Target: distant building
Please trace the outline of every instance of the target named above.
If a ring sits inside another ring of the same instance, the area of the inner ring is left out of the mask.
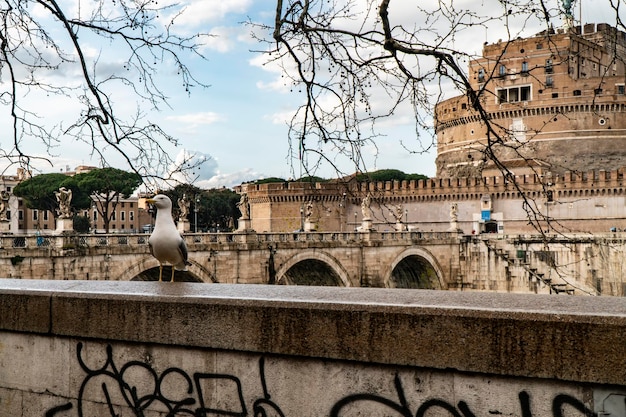
[[[532,37],[484,45],[482,57],[469,63],[469,80],[472,88],[478,95],[486,114],[481,116],[475,110],[467,95],[455,97],[436,105],[437,164],[437,178],[452,178],[495,175],[499,173],[492,160],[483,156],[487,146],[513,174],[544,173],[562,174],[568,171],[612,170],[621,168],[626,160],[626,72],[624,63],[626,58],[626,34],[606,24],[588,24],[583,28],[561,29],[553,33],[544,32]],[[489,132],[484,121],[485,117],[490,120],[494,131]]]
[[[282,232],[303,230],[310,201],[312,208],[308,217],[315,230],[334,232],[361,230],[370,223],[364,221],[363,201],[370,201],[371,227],[380,231],[388,230],[447,231],[459,229],[464,233],[529,233],[558,231],[591,233],[626,230],[626,195],[624,169],[626,158],[626,34],[604,24],[592,24],[484,46],[482,57],[469,63],[469,83],[478,96],[486,114],[478,115],[467,95],[447,99],[436,106],[435,130],[437,135],[437,177],[428,180],[360,183],[353,180],[314,184],[292,182],[269,184],[242,184],[235,191],[247,194],[250,205],[251,228],[259,232]],[[507,176],[484,154],[487,149],[495,154],[508,172]],[[490,120],[493,131],[488,131],[483,118]]]
[[[0,175],[0,191],[6,191],[9,196],[8,207],[6,212],[9,223],[9,231],[14,234],[51,233],[56,230],[56,214],[50,211],[33,209],[28,208],[22,199],[12,194],[13,187],[32,176],[29,172],[21,168],[19,168],[16,175]],[[122,198],[116,206],[109,225],[109,233],[134,233],[143,231],[143,226],[151,223],[151,215],[139,203],[139,198],[135,196],[127,198]],[[94,202],[89,210],[83,210],[77,214],[87,216],[90,221],[92,231],[101,233],[105,231],[102,216],[98,213]],[[67,175],[74,175],[87,172],[98,168],[87,166],[79,166],[73,172],[68,168],[61,172]]]

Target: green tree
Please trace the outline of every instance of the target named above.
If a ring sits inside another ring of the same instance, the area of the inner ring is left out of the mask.
[[[384,169],[366,173],[361,173],[356,176],[357,181],[365,182],[366,181],[389,181],[398,180],[396,181],[419,179],[427,179],[428,177],[424,175],[420,174],[407,174],[400,170],[394,169]]]
[[[75,231],[79,233],[88,233],[90,229],[90,219],[88,215],[74,215],[73,220],[73,226]]]
[[[220,230],[232,230],[235,226],[235,221],[241,214],[237,206],[240,196],[231,189],[223,188],[219,189],[214,189],[210,190],[205,193],[206,199],[206,214],[207,224],[211,229]]]
[[[91,204],[89,194],[84,193],[77,184],[75,177],[71,177],[60,173],[40,174],[18,184],[13,190],[14,195],[22,198],[28,208],[51,211],[56,218],[57,213],[58,203],[54,193],[62,187],[72,190],[72,198],[71,205],[73,209],[78,210],[89,208]]]
[[[190,204],[187,218],[190,222],[192,226],[192,230],[196,229],[194,218],[191,214],[195,213],[195,209],[202,203],[202,197],[203,190],[191,184],[179,184],[172,189],[161,192],[168,196],[172,202],[172,216],[176,221],[180,216],[180,206],[179,202],[185,195]],[[198,223],[200,223],[200,217]]]
[[[190,204],[187,220],[191,223],[191,229],[200,231],[205,229],[214,230],[218,228],[222,230],[234,227],[234,222],[240,215],[236,205],[240,197],[237,193],[227,188],[204,190],[190,184],[180,184],[170,190],[163,192],[173,201],[173,215],[176,220],[180,216],[180,211],[178,202],[185,194]]]
[[[133,172],[129,172],[114,168],[102,168],[85,173],[76,175],[74,178],[80,190],[90,196],[95,204],[96,209],[103,220],[105,230],[108,234],[110,221],[120,199],[129,197],[139,186],[142,182],[142,177],[138,174]]]

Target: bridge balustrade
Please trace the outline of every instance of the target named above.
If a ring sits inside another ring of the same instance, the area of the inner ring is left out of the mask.
[[[376,240],[391,241],[413,241],[423,239],[436,240],[449,238],[458,234],[446,232],[394,231],[390,232],[374,232],[370,233],[356,232],[327,232],[255,233],[197,233],[185,234],[184,237],[188,246],[199,244],[224,243],[241,243],[255,241],[261,243],[270,243],[281,242],[285,243],[308,242],[356,242]],[[7,248],[41,248],[56,247],[60,248],[79,247],[106,247],[144,245],[148,243],[149,234],[92,234],[48,235],[36,234],[34,235],[6,235],[0,236],[0,247]]]

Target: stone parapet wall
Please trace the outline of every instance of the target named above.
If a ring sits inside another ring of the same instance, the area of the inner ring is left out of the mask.
[[[476,178],[433,178],[422,180],[416,180],[365,182],[348,181],[344,183],[324,182],[304,185],[299,183],[276,183],[238,186],[235,191],[247,193],[250,199],[256,199],[260,202],[305,202],[311,199],[322,199],[335,202],[342,200],[344,191],[348,200],[360,201],[366,193],[373,192],[380,196],[398,197],[403,195],[430,196],[435,199],[450,194],[492,193],[517,191],[512,181],[499,174],[495,174]],[[600,190],[623,186],[625,168],[609,170],[597,170],[557,173],[551,177],[554,187],[572,190]],[[515,181],[523,191],[542,191],[547,179],[538,175],[526,174],[515,176]],[[300,185],[294,189],[294,184]]]
[[[255,285],[203,285],[182,283],[70,282],[0,280],[0,416],[101,416],[264,415],[341,416],[358,413],[388,415],[445,416],[502,414],[531,416],[602,415],[625,416],[626,344],[621,342],[626,331],[626,299],[608,298],[460,293],[434,291],[282,287]]]

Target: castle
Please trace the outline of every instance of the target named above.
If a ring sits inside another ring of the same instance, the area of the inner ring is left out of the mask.
[[[437,137],[436,177],[426,180],[382,182],[358,182],[353,178],[315,184],[299,182],[239,185],[236,191],[246,196],[250,217],[246,225],[257,231],[323,231],[380,230],[458,231],[469,234],[490,233],[516,234],[541,232],[590,233],[616,231],[626,228],[623,160],[626,156],[626,67],[626,34],[606,24],[588,25],[543,32],[531,37],[484,45],[482,56],[470,62],[468,80],[473,93],[448,99],[435,105],[435,130]]]

